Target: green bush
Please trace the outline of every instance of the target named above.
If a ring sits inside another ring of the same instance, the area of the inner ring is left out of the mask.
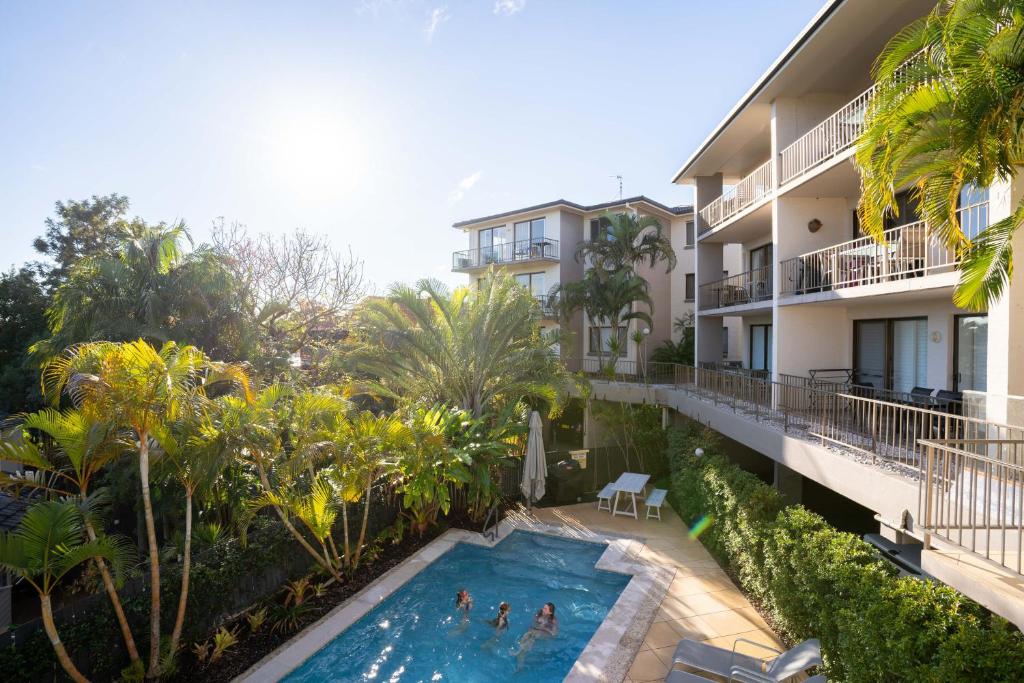
[[[879,559],[873,548],[854,535],[836,530],[818,515],[800,506],[786,507],[779,493],[753,475],[739,469],[722,456],[722,444],[715,433],[695,425],[670,431],[668,457],[671,469],[670,502],[688,524],[709,515],[712,523],[700,538],[717,560],[734,571],[746,591],[767,611],[784,636],[793,642],[813,637],[821,639],[829,681],[1024,681],[1024,637],[1017,629],[946,585],[899,576],[893,566]],[[691,455],[698,446],[706,453],[699,459]]]

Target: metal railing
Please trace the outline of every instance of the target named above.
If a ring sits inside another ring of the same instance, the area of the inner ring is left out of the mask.
[[[873,85],[780,152],[780,185],[785,183],[803,173],[833,158],[853,145],[863,130],[866,111],[875,89]]]
[[[770,159],[764,163],[702,209],[700,214],[704,221],[699,234],[705,234],[741,211],[763,199],[769,197],[774,187],[774,174],[772,160]]]
[[[925,547],[934,536],[1021,574],[1024,543],[1024,439],[970,439],[958,438],[946,440],[925,440],[920,443],[926,449],[922,469],[919,504],[919,520],[926,532]]]
[[[937,240],[923,220],[884,231],[884,241],[878,241],[871,237],[863,237],[788,259],[780,261],[781,295],[787,296],[822,292],[852,287],[888,282],[953,270],[957,260],[955,252]],[[974,235],[986,226],[988,221],[988,202],[982,202],[959,209],[958,217],[966,234]]]
[[[769,300],[773,297],[772,280],[772,269],[770,265],[762,267],[699,286],[699,307],[704,310],[735,306]]]
[[[557,298],[546,295],[534,295],[534,298],[538,303],[541,309],[541,313],[544,318],[557,318]]]
[[[560,256],[560,249],[558,240],[542,238],[533,239],[499,244],[491,246],[454,252],[452,270],[457,271],[485,267],[491,264],[499,264],[539,260],[558,260]]]

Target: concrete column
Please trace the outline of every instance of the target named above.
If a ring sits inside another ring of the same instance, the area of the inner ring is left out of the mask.
[[[803,478],[800,474],[778,462],[774,462],[774,478],[773,485],[775,489],[781,493],[788,504],[797,504],[801,502],[802,498],[802,482]]]
[[[701,315],[699,289],[701,284],[721,279],[723,267],[723,245],[719,243],[708,243],[697,239],[695,247],[695,359],[697,363],[722,361],[723,336],[726,332],[721,317],[707,317]],[[706,227],[706,223],[698,212],[722,194],[723,178],[721,172],[710,176],[699,176],[695,178],[695,228],[698,236]]]
[[[1024,425],[1024,400],[1008,398],[1024,396],[1024,269],[1018,263],[1001,298],[988,309],[987,405],[986,414],[988,419],[997,422]],[[989,202],[989,220],[990,224],[1009,216],[1024,196],[1024,177],[1019,176],[1011,182],[997,182],[990,187]],[[1024,229],[1018,229],[1013,241],[1014,254],[1019,262],[1024,254]]]

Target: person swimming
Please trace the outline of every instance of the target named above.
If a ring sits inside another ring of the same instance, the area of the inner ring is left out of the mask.
[[[528,631],[520,638],[518,651],[516,655],[517,664],[516,668],[517,672],[522,669],[526,654],[530,651],[538,638],[547,637],[555,637],[558,633],[558,622],[555,612],[555,605],[549,601],[537,612]]]
[[[458,610],[463,610],[468,619],[468,613],[471,608],[473,603],[472,598],[468,592],[464,589],[457,592],[455,602],[455,608]]]
[[[510,610],[510,605],[506,602],[501,602],[498,609],[498,614],[495,618],[490,620],[489,624],[494,627],[498,632],[507,630],[509,623],[508,619]]]

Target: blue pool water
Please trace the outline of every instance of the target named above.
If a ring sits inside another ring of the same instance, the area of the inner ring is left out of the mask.
[[[625,575],[595,570],[594,566],[606,546],[515,531],[492,549],[460,542],[296,669],[284,680],[303,683],[372,681],[386,683],[430,681],[472,682],[525,681],[532,683],[562,681],[630,579]],[[538,640],[524,658],[522,670],[517,672],[514,652],[519,637],[527,631],[537,610],[547,601],[554,602],[560,630],[556,638]],[[499,602],[510,602],[510,628],[494,641],[495,630],[485,622],[496,615]],[[455,593],[464,587],[475,601],[466,625],[454,608]]]

